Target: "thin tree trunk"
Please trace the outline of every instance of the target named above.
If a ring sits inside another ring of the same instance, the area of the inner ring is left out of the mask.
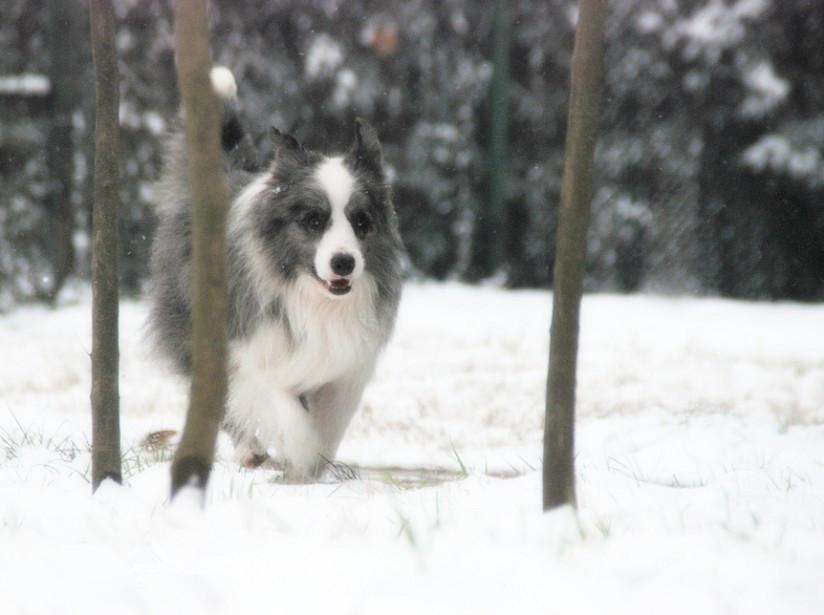
[[[485,163],[485,179],[488,183],[488,197],[482,200],[467,221],[471,223],[466,230],[470,233],[466,240],[470,245],[460,247],[469,251],[468,266],[461,266],[457,270],[458,274],[471,281],[494,275],[503,270],[506,274],[505,254],[508,238],[505,211],[508,154],[509,64],[510,60],[512,0],[495,0],[493,23],[493,42],[492,75],[489,92],[489,141]]]
[[[581,0],[573,56],[562,199],[557,232],[549,367],[548,371],[544,444],[543,485],[543,510],[566,504],[575,505],[574,450],[575,391],[580,307],[592,189],[592,163],[597,134],[603,67],[603,32],[607,0]]]
[[[491,273],[506,268],[505,257],[507,242],[506,232],[507,226],[505,217],[508,162],[508,136],[509,72],[511,34],[511,0],[497,0],[495,8],[495,31],[493,72],[490,90],[491,116],[491,127],[489,162],[490,167],[490,214],[493,238],[489,245]]]
[[[55,301],[67,278],[74,271],[74,248],[72,240],[74,221],[72,202],[73,166],[74,151],[73,142],[72,117],[76,101],[72,72],[75,13],[79,7],[67,0],[50,0],[48,4],[49,20],[50,80],[52,85],[50,107],[50,116],[46,152],[46,165],[48,170],[49,186],[45,201],[48,221],[47,250],[53,275],[44,292],[50,302]]]
[[[225,230],[228,200],[228,192],[222,166],[219,138],[220,106],[209,79],[211,64],[206,6],[203,0],[178,0],[175,5],[175,27],[178,78],[183,104],[186,127],[190,195],[193,207],[193,285],[192,380],[189,406],[183,434],[172,465],[172,498],[183,486],[194,485],[205,491],[212,465],[217,434],[223,417],[227,386],[226,363],[228,310],[227,264]]]
[[[121,483],[121,461],[119,415],[118,276],[119,144],[119,78],[115,43],[113,6],[110,0],[90,0],[91,33],[96,82],[95,145],[92,276],[93,299],[92,382],[91,400],[92,408],[92,487],[94,491],[106,477]]]

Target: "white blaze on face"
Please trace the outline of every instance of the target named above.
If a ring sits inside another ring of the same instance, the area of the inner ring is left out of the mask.
[[[325,193],[331,205],[331,221],[317,247],[314,263],[318,276],[327,281],[341,277],[332,270],[331,261],[336,254],[348,254],[355,259],[355,267],[351,274],[345,277],[351,280],[357,279],[364,271],[364,260],[359,243],[351,224],[345,214],[345,208],[355,188],[355,178],[343,163],[342,157],[332,157],[325,160],[317,167],[314,176],[318,184]]]

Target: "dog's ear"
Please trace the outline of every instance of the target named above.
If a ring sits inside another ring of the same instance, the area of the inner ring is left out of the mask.
[[[280,162],[288,160],[295,163],[304,164],[308,163],[308,154],[302,145],[291,135],[282,132],[274,127],[270,127],[270,138],[273,142],[275,153],[275,161]]]
[[[383,165],[382,150],[376,130],[367,122],[361,118],[356,118],[355,139],[348,154],[352,166],[356,169],[371,173],[379,179],[383,181]]]

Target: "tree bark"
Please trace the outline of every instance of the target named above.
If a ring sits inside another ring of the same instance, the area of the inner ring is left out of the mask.
[[[581,0],[573,56],[562,199],[556,236],[556,251],[549,365],[547,383],[543,475],[543,510],[566,504],[575,505],[574,445],[575,395],[580,306],[592,190],[592,161],[596,142],[603,70],[604,24],[607,0]]]
[[[220,106],[209,79],[211,64],[206,6],[204,0],[178,0],[175,5],[175,30],[178,78],[185,118],[188,155],[189,190],[193,208],[193,281],[192,380],[189,406],[183,434],[172,465],[172,498],[183,486],[193,485],[205,491],[212,465],[217,434],[223,417],[227,386],[226,362],[228,317],[227,260],[225,232],[228,201],[228,192],[224,175],[220,147]]]
[[[92,416],[92,487],[95,491],[105,478],[121,483],[121,461],[119,415],[118,278],[119,144],[119,80],[114,31],[114,15],[111,0],[91,0],[90,6],[92,47],[96,82],[95,145],[92,268],[93,305],[92,310],[92,387],[91,394]]]

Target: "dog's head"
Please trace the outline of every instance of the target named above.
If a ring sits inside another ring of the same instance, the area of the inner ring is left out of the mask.
[[[386,184],[380,143],[374,128],[358,119],[353,145],[345,155],[328,157],[308,151],[293,137],[272,128],[275,155],[263,188],[256,198],[252,211],[254,233],[269,272],[285,282],[295,281],[302,276],[313,279],[320,292],[329,298],[346,296],[365,274],[378,274],[395,255],[399,243],[394,212],[389,190]]]

